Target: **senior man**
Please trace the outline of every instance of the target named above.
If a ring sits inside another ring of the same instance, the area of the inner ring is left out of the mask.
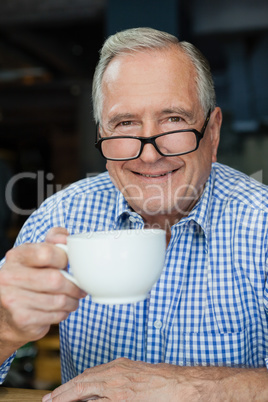
[[[112,36],[104,44],[94,78],[93,89],[94,110],[97,126],[97,146],[107,160],[107,171],[94,178],[82,180],[50,198],[29,218],[18,237],[15,248],[9,251],[0,273],[1,309],[0,340],[3,378],[18,347],[29,341],[37,340],[46,334],[51,324],[60,323],[62,378],[64,384],[45,397],[44,401],[71,401],[104,398],[111,400],[164,401],[189,401],[268,400],[268,374],[264,359],[268,356],[267,233],[268,189],[245,175],[216,162],[222,116],[220,108],[216,107],[213,83],[207,62],[195,47],[168,34],[151,29],[141,28],[123,31]],[[58,270],[67,266],[66,255],[53,243],[66,242],[67,234],[88,231],[139,228],[159,227],[165,229],[167,241],[166,262],[161,277],[145,301],[126,305],[106,306],[93,303],[91,298],[62,276]]]

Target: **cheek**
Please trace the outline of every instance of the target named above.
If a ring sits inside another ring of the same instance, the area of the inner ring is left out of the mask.
[[[122,186],[122,181],[123,177],[122,176],[123,172],[122,167],[122,162],[108,161],[106,163],[106,168],[108,171],[111,179],[114,185],[120,190],[120,189]]]
[[[209,137],[207,136],[201,140],[198,150],[197,150],[199,158],[200,167],[203,167],[208,165],[210,166],[212,162],[214,150],[213,152],[213,146],[211,141]]]
[[[192,187],[198,189],[203,186],[207,179],[210,173],[212,160],[211,147],[207,144],[203,143],[201,148],[201,142],[198,150],[184,157],[185,167],[186,165],[184,178],[185,184],[189,184],[191,188]]]
[[[116,177],[116,167],[114,166],[114,162],[112,161],[107,161],[106,164],[106,169],[108,170],[109,174],[112,179]]]

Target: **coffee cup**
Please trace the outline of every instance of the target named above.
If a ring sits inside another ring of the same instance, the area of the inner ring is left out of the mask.
[[[67,241],[67,245],[57,244],[57,246],[63,249],[67,254],[72,275],[64,270],[61,271],[64,276],[92,296],[92,302],[104,304],[115,304],[134,303],[143,300],[147,297],[150,290],[160,277],[164,264],[165,257],[166,239],[165,231],[158,229],[134,229],[130,230],[99,231],[77,234],[68,236]]]

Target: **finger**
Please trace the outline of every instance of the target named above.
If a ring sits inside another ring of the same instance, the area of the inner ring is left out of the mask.
[[[47,312],[51,312],[64,311],[68,313],[77,309],[79,304],[79,299],[68,296],[64,294],[60,294],[36,293],[28,290],[22,289],[16,289],[12,288],[7,292],[4,291],[3,299],[5,304],[15,310],[19,307],[21,311],[22,310],[37,310]]]
[[[85,297],[86,293],[79,288],[74,284],[63,276],[59,270],[51,268],[38,269],[30,267],[23,267],[18,265],[11,270],[2,269],[0,273],[1,277],[1,283],[2,287],[7,289],[6,293],[14,291],[16,293],[20,288],[34,292],[34,297],[38,298],[40,293],[57,294],[61,294],[66,295],[75,299],[79,299]],[[14,297],[18,302],[19,300],[15,293]]]
[[[82,401],[98,399],[108,399],[112,391],[117,391],[112,389],[117,387],[121,388],[120,384],[122,385],[125,381],[121,384],[118,377],[125,373],[127,376],[133,369],[133,362],[128,359],[120,358],[106,364],[99,365],[85,370],[84,372],[68,382],[57,388],[50,394],[50,400],[48,395],[44,401],[48,401],[52,400],[56,402],[64,401],[64,402],[77,400]],[[114,381],[115,377],[117,381]],[[111,400],[117,400],[116,398]]]
[[[48,401],[58,402],[85,401],[103,399],[110,399],[103,395],[103,391],[100,390],[105,387],[103,383],[100,388],[99,384],[92,383],[86,382],[81,382],[76,379],[74,379],[63,385],[57,388],[51,393],[43,398],[43,402]]]
[[[67,229],[59,227],[53,227],[55,228],[51,228],[48,232],[45,241],[49,243],[55,244],[59,243],[66,244],[69,233],[68,233]]]
[[[7,296],[1,292],[1,303],[4,308],[5,314],[5,327],[6,329],[10,328],[10,341],[17,342],[21,345],[24,344],[23,339],[25,338],[26,342],[38,339],[46,334],[52,324],[57,324],[67,318],[70,313],[71,312],[63,310],[51,311],[46,311],[43,309],[36,309],[32,306],[28,307],[27,299],[21,299],[22,295],[21,292],[18,292],[18,297],[20,301],[19,305],[14,299],[13,294],[10,298],[10,292]]]
[[[108,398],[104,398],[97,395],[94,395],[94,396],[83,399],[79,399],[79,402],[85,402],[93,400],[107,399]],[[51,397],[52,399],[52,393],[48,393],[50,394],[46,394],[42,399],[42,402],[50,402],[52,401]],[[61,399],[59,400],[64,401],[66,402],[67,400],[65,396],[64,398],[66,399]],[[55,401],[55,399],[52,400]]]
[[[6,255],[6,264],[12,263],[10,264],[18,263],[25,266],[34,267],[51,267],[61,269],[65,268],[67,266],[68,260],[66,253],[61,249],[51,244],[44,242],[46,243],[35,243],[31,244],[29,243],[21,245],[8,251]]]
[[[12,320],[18,330],[25,333],[39,333],[42,328],[49,326],[53,324],[57,324],[64,320],[69,316],[70,312],[62,311],[50,311],[50,312],[38,310],[26,310],[22,309],[21,311],[12,313]]]

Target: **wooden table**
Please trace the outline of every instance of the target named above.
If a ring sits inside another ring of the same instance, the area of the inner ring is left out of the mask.
[[[0,401],[8,402],[9,401],[19,402],[26,401],[32,401],[39,402],[41,401],[43,396],[49,393],[51,391],[39,390],[25,389],[0,387]]]

